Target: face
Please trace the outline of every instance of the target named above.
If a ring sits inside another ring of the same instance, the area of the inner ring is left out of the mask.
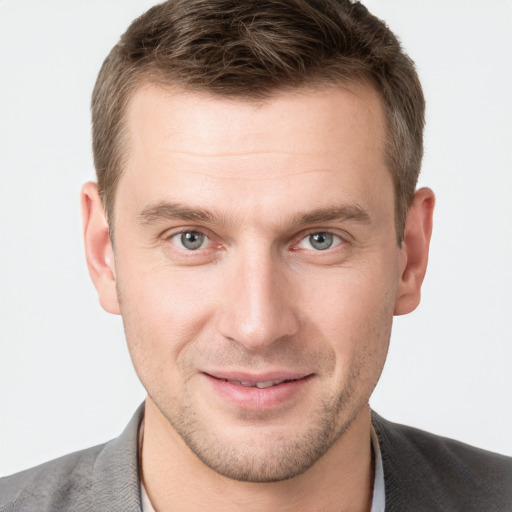
[[[377,95],[367,87],[348,91],[339,87],[279,94],[259,104],[148,86],[135,93],[128,108],[127,164],[118,186],[115,207],[115,280],[128,343],[134,365],[151,401],[190,448],[208,467],[231,478],[254,482],[283,480],[304,472],[338,443],[349,425],[361,414],[379,377],[386,356],[403,258],[396,242],[392,178],[385,164],[383,110]]]

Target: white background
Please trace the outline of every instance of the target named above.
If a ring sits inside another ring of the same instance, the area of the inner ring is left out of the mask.
[[[81,182],[94,177],[90,145],[89,97],[101,62],[130,21],[153,3],[141,0],[50,0],[0,0],[0,475],[4,475],[78,449],[102,442],[118,435],[145,394],[130,365],[120,318],[106,314],[99,306],[84,262],[78,201]],[[428,102],[426,155],[420,184],[433,187],[438,199],[430,263],[421,306],[414,314],[396,319],[387,366],[371,403],[384,417],[512,455],[512,220],[511,211],[512,175],[512,4],[510,0],[413,2],[409,0],[372,0],[365,3],[389,23],[417,64]]]

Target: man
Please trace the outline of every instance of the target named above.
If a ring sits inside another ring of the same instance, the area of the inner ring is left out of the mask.
[[[430,189],[415,189],[421,161],[424,100],[414,67],[389,30],[360,5],[341,1],[232,2],[226,1],[172,1],[153,8],[133,23],[104,63],[93,96],[93,147],[99,184],[87,183],[82,192],[85,243],[89,270],[104,310],[122,315],[131,358],[149,397],[120,438],[2,480],[0,510],[211,510],[507,510],[512,506],[510,459],[387,422],[369,410],[368,401],[386,358],[393,315],[407,314],[417,306],[427,262],[434,198]]]

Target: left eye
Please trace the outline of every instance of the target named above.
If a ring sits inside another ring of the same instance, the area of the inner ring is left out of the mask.
[[[173,235],[170,239],[171,242],[181,248],[192,251],[197,250],[203,248],[208,244],[209,240],[207,236],[200,232],[191,230],[192,231],[186,231]]]
[[[316,232],[310,234],[301,240],[298,246],[301,248],[311,250],[321,251],[329,249],[335,246],[339,245],[343,242],[340,237],[329,232]]]

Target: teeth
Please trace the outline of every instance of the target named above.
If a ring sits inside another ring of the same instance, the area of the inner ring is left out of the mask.
[[[232,384],[237,384],[248,387],[257,387],[261,389],[263,388],[267,388],[276,385],[280,384],[285,381],[283,380],[270,380],[272,381],[255,382],[257,383],[252,382],[238,381],[228,381],[234,383]]]
[[[256,387],[260,388],[267,388],[281,383],[285,381],[279,380],[281,381],[270,381],[260,382],[256,383]]]

